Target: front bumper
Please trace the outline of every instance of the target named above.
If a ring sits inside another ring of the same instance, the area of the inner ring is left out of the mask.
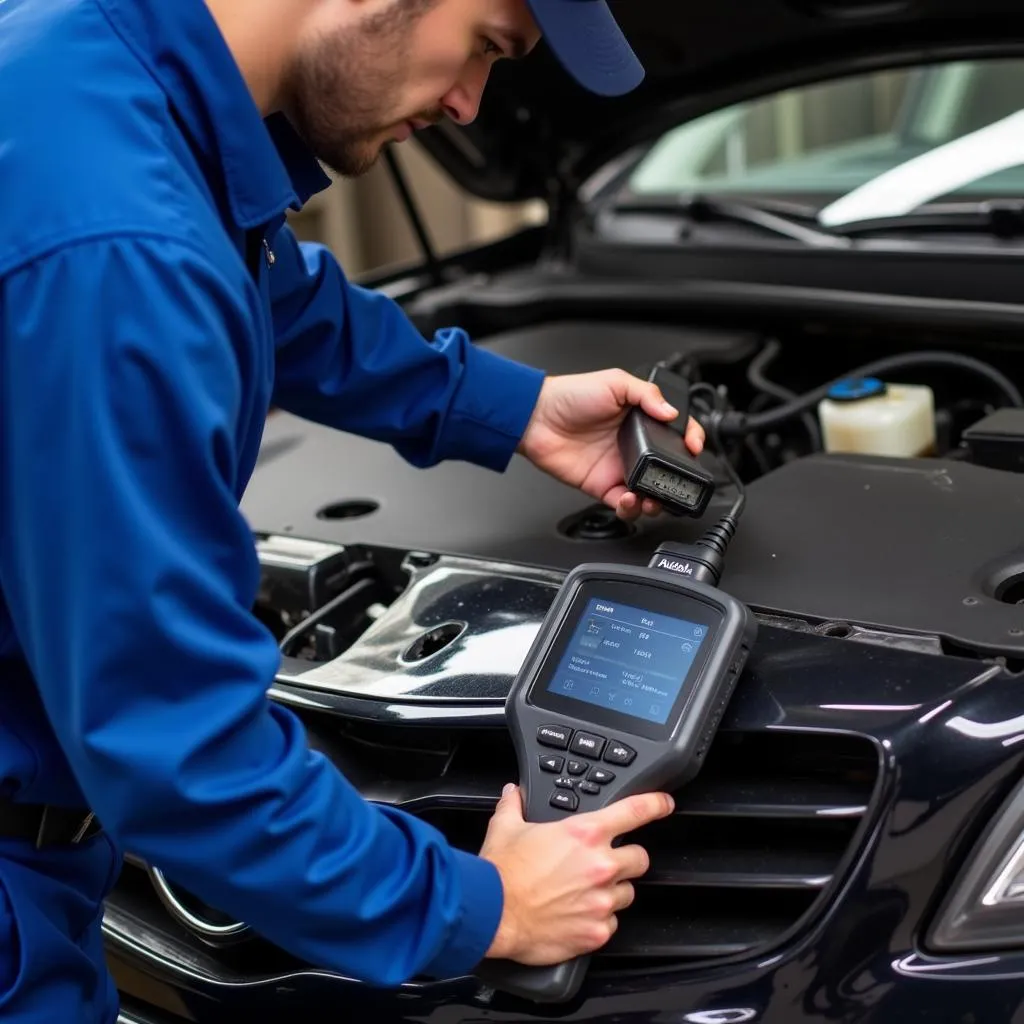
[[[109,961],[120,990],[133,1006],[154,1007],[176,1019],[209,1022],[300,1019],[306,1024],[341,1020],[385,1022],[581,1021],[593,1024],[765,1021],[900,1022],[919,1019],[1012,1022],[1024,1011],[1024,951],[940,958],[924,950],[924,936],[938,905],[983,827],[1021,775],[1021,752],[1009,734],[1020,715],[1019,683],[1009,674],[980,662],[763,625],[761,638],[723,727],[723,736],[815,734],[868,741],[878,753],[878,772],[854,839],[809,912],[762,948],[679,962],[612,962],[590,978],[577,1003],[564,1007],[535,1007],[486,990],[472,978],[405,986],[399,992],[384,992],[241,945],[226,951],[202,946],[174,921],[141,915],[113,895],[104,922]],[[282,684],[275,695],[325,722],[351,716],[357,705],[342,695]],[[374,712],[400,723],[403,716],[452,716],[453,706],[377,701]],[[496,797],[479,778],[473,791],[461,796],[477,804]],[[478,718],[502,713],[498,706],[474,708]],[[772,849],[771,824],[765,824],[765,850]],[[964,723],[985,723],[985,729],[965,728]]]

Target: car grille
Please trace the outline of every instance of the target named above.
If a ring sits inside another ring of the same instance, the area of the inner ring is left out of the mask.
[[[775,730],[755,733],[720,732],[697,779],[678,794],[675,815],[632,834],[651,854],[651,870],[637,885],[637,901],[620,917],[619,931],[595,960],[591,970],[614,970],[700,963],[767,950],[814,916],[856,850],[878,777],[878,754],[870,740],[851,736]],[[514,751],[506,731],[495,729],[432,729],[364,723],[308,720],[312,744],[325,751],[368,799],[403,807],[439,828],[454,846],[474,852],[480,848],[493,806],[503,784],[516,777]],[[276,953],[259,937],[218,951],[196,943],[168,918],[136,866],[129,864],[112,900],[134,915],[155,916],[202,958],[212,957],[242,974],[272,970]],[[281,953],[280,966],[295,964]]]
[[[855,848],[858,831],[868,811],[878,775],[878,756],[874,745],[864,738],[797,732],[774,731],[754,733],[719,733],[698,779],[677,793],[674,816],[635,832],[629,839],[644,844],[651,857],[651,869],[636,885],[636,902],[620,919],[620,929],[595,963],[594,968],[715,959],[753,951],[778,942],[814,910]],[[440,829],[456,847],[475,852],[481,846],[493,805],[502,785],[516,776],[513,748],[505,732],[483,731],[437,737],[438,775],[425,779],[430,741],[406,729],[369,729],[359,726],[347,733],[344,756],[336,747],[332,754],[345,770],[358,772],[357,764],[374,761],[376,773],[359,787],[368,798],[404,806]],[[417,751],[404,778],[399,765],[403,740]]]

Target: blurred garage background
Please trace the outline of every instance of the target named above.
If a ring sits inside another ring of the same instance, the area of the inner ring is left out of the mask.
[[[981,62],[956,62],[915,69],[872,73],[779,93],[731,107],[665,134],[632,181],[639,191],[746,190],[781,192],[810,189],[840,194],[903,160],[1015,112],[1024,93],[1024,60],[996,60]],[[291,219],[299,237],[324,242],[336,253],[350,278],[419,260],[419,249],[384,162],[357,181],[340,180]],[[414,141],[394,148],[438,255],[498,238],[527,223],[544,222],[544,202],[508,205],[478,201],[459,190]]]
[[[291,222],[299,238],[324,242],[336,253],[350,278],[358,278],[361,274],[408,263],[421,258],[417,243],[385,164],[381,161],[368,175],[356,180],[336,179],[332,187],[314,198]],[[544,221],[544,203],[498,204],[479,201],[461,192],[414,141],[395,148],[395,154],[412,191],[437,254],[502,237],[528,222]]]

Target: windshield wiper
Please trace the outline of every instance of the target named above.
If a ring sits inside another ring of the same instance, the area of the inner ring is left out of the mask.
[[[966,233],[987,234],[1003,239],[1014,239],[1024,236],[1024,200],[993,200],[992,201],[939,204],[930,204],[907,213],[890,216],[871,217],[845,222],[830,229],[838,234],[850,237],[885,234],[920,233]]]
[[[620,199],[609,208],[612,213],[638,213],[665,214],[683,217],[694,223],[724,222],[753,227],[816,248],[843,249],[851,247],[851,239],[815,224],[816,211],[808,207],[783,203],[756,205],[748,201],[742,201],[704,194],[685,194],[676,198],[660,197],[656,200],[637,198]]]
[[[828,227],[817,222],[817,211],[811,207],[780,201],[753,202],[703,194],[684,194],[675,199],[668,197],[649,199],[635,197],[621,199],[610,207],[611,213],[643,213],[680,216],[693,223],[723,222],[753,227],[815,248],[848,249],[860,238],[886,235],[942,233],[983,234],[1006,240],[1024,237],[1024,200],[994,200],[975,202],[933,203],[906,213],[859,219]]]

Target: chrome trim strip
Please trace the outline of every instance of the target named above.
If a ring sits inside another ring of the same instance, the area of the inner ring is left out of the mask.
[[[364,983],[339,973],[313,967],[262,974],[256,977],[248,978],[211,973],[194,953],[190,954],[177,942],[162,935],[132,915],[108,905],[103,913],[102,930],[104,941],[129,958],[181,981],[185,978],[191,987],[225,991],[254,990],[264,988],[276,989],[280,985],[312,980],[347,986],[367,987]],[[435,982],[406,982],[394,991],[406,996],[443,993],[479,983],[471,978],[454,978]]]
[[[469,699],[461,705],[445,704],[411,703],[305,689],[301,683],[285,681],[280,676],[268,691],[268,697],[286,705],[301,709],[321,711],[352,719],[399,724],[445,724],[465,726],[486,725],[500,726],[504,724],[505,714],[504,700],[494,700],[489,703],[471,703]]]
[[[168,883],[163,873],[157,867],[147,866],[146,871],[155,890],[162,903],[171,915],[201,939],[217,944],[223,944],[227,941],[238,941],[245,937],[252,929],[243,922],[233,922],[223,925],[217,925],[191,912],[177,897]]]
[[[310,695],[340,696],[367,703],[439,706],[502,705],[565,573],[527,566],[444,555],[425,568],[408,567],[409,581],[399,595],[347,648],[330,661],[306,661],[283,654],[272,685],[300,689]],[[463,628],[423,659],[409,660],[405,655],[411,645],[440,626],[454,622]]]

